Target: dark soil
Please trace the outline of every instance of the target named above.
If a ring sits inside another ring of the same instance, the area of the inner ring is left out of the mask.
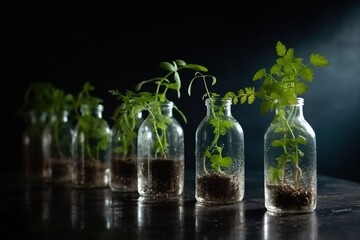
[[[170,196],[176,196],[182,193],[183,189],[184,173],[184,161],[180,160],[162,159],[153,159],[151,160],[144,160],[140,162],[140,170],[145,182],[146,188],[144,190],[148,195],[153,197]],[[147,166],[149,162],[150,166]],[[147,171],[150,170],[150,173]]]
[[[42,150],[42,143],[40,139],[34,139],[34,142],[32,143],[28,166],[29,168],[27,172],[28,173],[28,177],[33,178],[45,179],[49,177],[49,169],[50,171],[49,159],[46,159]]]
[[[75,187],[82,188],[89,188],[104,187],[108,186],[108,184],[105,180],[107,176],[105,165],[101,162],[96,160],[85,160],[85,165],[84,167],[82,163],[77,163],[74,170],[75,176],[74,183],[75,181]]]
[[[52,159],[51,162],[51,176],[50,181],[59,182],[69,182],[72,180],[73,172],[72,160],[70,159]]]
[[[111,165],[110,170],[111,174],[110,185],[111,189],[116,190],[121,190],[136,191],[137,189],[137,159],[135,158],[130,158],[126,159],[112,159],[111,161]]]
[[[241,199],[241,184],[238,176],[222,174],[212,173],[210,174],[206,174],[202,176],[197,178],[197,185],[196,189],[198,197],[203,199],[204,203],[213,204],[223,204],[239,202],[239,199]]]
[[[286,210],[300,210],[311,206],[313,201],[312,200],[313,196],[311,192],[305,189],[301,188],[295,188],[291,185],[266,185],[269,192],[269,198],[271,203],[274,207]]]

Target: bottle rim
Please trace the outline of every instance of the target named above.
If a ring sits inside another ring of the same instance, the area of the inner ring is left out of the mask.
[[[227,105],[231,105],[232,104],[232,100],[230,98],[220,97],[213,97],[210,99],[211,98],[206,98],[205,101],[205,105],[208,105],[209,104],[211,99],[215,100],[212,102],[214,103]]]

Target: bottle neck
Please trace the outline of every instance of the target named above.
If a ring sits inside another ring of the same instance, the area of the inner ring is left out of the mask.
[[[283,115],[286,119],[293,118],[304,118],[303,113],[304,98],[298,98],[296,104],[279,107],[276,110],[276,116],[278,117],[282,117]]]
[[[29,114],[30,123],[32,124],[45,123],[46,123],[49,117],[49,114],[47,112],[43,111],[30,111]]]
[[[157,115],[161,115],[171,117],[173,116],[173,111],[174,103],[172,102],[153,102],[149,104],[149,109],[155,116]]]
[[[55,120],[59,122],[68,122],[69,118],[69,114],[68,110],[61,110],[63,111],[58,111],[60,112],[55,115]]]
[[[206,99],[205,104],[207,108],[207,116],[211,116],[218,115],[220,112],[221,116],[231,116],[231,107],[232,103],[231,99],[226,99],[219,97],[214,97],[216,98]]]
[[[100,104],[93,107],[92,107],[88,105],[84,104],[85,105],[81,105],[80,112],[81,112],[81,116],[88,116],[90,115],[97,118],[102,118],[103,107],[104,106]]]

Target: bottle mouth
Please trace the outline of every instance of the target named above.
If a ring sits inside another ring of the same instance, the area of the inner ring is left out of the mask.
[[[207,98],[205,101],[205,105],[209,105],[212,100],[213,105],[214,104],[219,105],[230,105],[232,104],[232,100],[228,98],[220,97],[213,97],[211,98]]]
[[[304,98],[300,97],[298,97],[297,100],[297,105],[304,105]]]
[[[172,107],[174,106],[174,102],[173,101],[163,102],[162,102],[155,101],[151,102],[148,104],[150,108],[151,107]]]

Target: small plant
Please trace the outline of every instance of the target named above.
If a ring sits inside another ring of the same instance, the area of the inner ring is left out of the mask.
[[[196,79],[202,79],[206,93],[202,96],[206,101],[207,113],[197,128],[195,136],[196,148],[196,182],[195,195],[197,202],[205,204],[229,204],[241,201],[243,197],[244,189],[244,170],[243,131],[240,125],[237,121],[231,114],[231,99],[227,97],[223,97],[217,93],[209,91],[206,80],[211,79],[214,86],[217,79],[211,75],[206,75],[196,72],[188,87],[188,94],[190,97],[193,83]]]
[[[142,196],[153,197],[172,197],[180,195],[183,191],[184,185],[184,143],[183,130],[177,120],[172,116],[173,108],[180,114],[186,124],[187,121],[185,116],[179,108],[168,97],[171,92],[175,93],[180,99],[182,82],[181,81],[179,71],[183,69],[187,69],[206,72],[206,68],[200,65],[194,64],[188,64],[181,60],[176,60],[172,62],[164,62],[160,63],[160,67],[166,71],[165,76],[152,78],[141,82],[135,87],[138,92],[144,84],[155,83],[155,89],[144,103],[144,110],[148,113],[147,117],[139,128],[138,141],[138,191]]]
[[[117,98],[121,103],[115,110],[111,118],[115,121],[115,126],[118,131],[119,129],[119,141],[121,144],[116,146],[113,150],[116,153],[118,153],[125,157],[132,153],[133,151],[132,147],[135,140],[136,140],[137,134],[138,115],[144,110],[144,107],[149,99],[151,99],[151,94],[146,92],[137,93],[133,91],[127,90],[125,94],[122,93],[117,90],[108,90],[112,95],[117,97]]]
[[[144,101],[144,110],[148,112],[152,119],[156,137],[158,141],[154,145],[155,150],[158,154],[164,158],[166,158],[168,145],[166,138],[165,131],[170,120],[162,115],[159,104],[161,103],[165,103],[170,101],[167,96],[168,92],[172,90],[176,92],[178,99],[181,95],[181,87],[182,85],[179,72],[182,69],[189,69],[197,71],[208,72],[207,68],[197,64],[188,64],[182,60],[176,60],[171,63],[169,62],[161,62],[159,66],[168,72],[162,77],[157,77],[153,78],[143,81],[136,85],[135,89],[137,91],[141,90],[142,86],[149,83],[155,83],[156,87],[155,92],[143,99]],[[186,117],[180,109],[174,104],[174,109],[180,114],[186,124],[187,120]],[[151,103],[153,106],[151,109],[149,106]]]
[[[254,87],[245,87],[245,89],[240,89],[237,94],[230,92],[226,93],[236,103],[240,100],[240,104],[247,103],[252,104],[258,98],[262,100],[260,107],[261,114],[264,114],[275,110],[275,116],[264,136],[264,159],[265,181],[265,205],[268,211],[279,213],[288,213],[293,214],[311,212],[315,210],[317,193],[316,188],[316,142],[315,133],[303,116],[302,108],[303,98],[298,97],[308,90],[307,83],[311,82],[315,76],[312,67],[324,67],[329,65],[328,60],[322,55],[315,53],[310,54],[308,63],[304,63],[302,58],[295,57],[295,52],[293,48],[288,48],[278,40],[276,46],[276,52],[278,57],[273,65],[267,71],[264,67],[257,71],[253,77],[253,81],[264,80],[257,92]]]
[[[83,187],[87,188],[104,187],[108,186],[109,176],[108,177],[109,165],[109,160],[111,138],[109,125],[102,117],[103,106],[102,105],[102,99],[95,97],[89,93],[95,89],[89,82],[86,82],[77,97],[75,104],[77,112],[77,122],[74,133],[73,142],[73,149],[75,165],[74,166],[74,186],[82,188]]]
[[[52,94],[50,102],[50,106],[51,112],[56,118],[51,122],[51,134],[52,148],[53,146],[52,152],[53,156],[60,158],[64,158],[66,154],[68,156],[70,152],[71,147],[65,150],[68,153],[64,153],[64,146],[70,146],[71,139],[66,138],[62,138],[62,134],[61,123],[63,115],[62,115],[65,110],[68,114],[72,113],[74,109],[74,99],[73,94],[67,93],[63,90],[58,88],[53,88]],[[70,125],[71,125],[69,122],[69,129],[64,129],[65,131],[69,131],[69,137],[71,132]]]
[[[195,77],[191,81],[188,87],[188,95],[191,96],[191,90],[194,80],[198,79],[202,79],[203,81],[206,93],[203,96],[203,101],[206,97],[209,101],[211,106],[210,109],[212,110],[210,123],[213,128],[214,138],[210,146],[209,145],[203,154],[203,163],[204,171],[207,172],[206,165],[205,163],[207,158],[211,162],[211,166],[215,172],[219,173],[223,172],[221,168],[227,168],[232,166],[233,161],[231,157],[226,157],[222,155],[222,153],[224,146],[220,146],[218,143],[219,138],[227,133],[228,130],[233,127],[233,123],[231,120],[223,118],[224,112],[224,106],[214,106],[215,98],[221,97],[218,93],[210,92],[206,83],[206,79],[211,78],[212,80],[211,85],[215,85],[217,80],[215,76],[209,75],[205,75],[199,72],[196,72]]]
[[[78,126],[83,133],[85,137],[82,141],[84,148],[85,158],[94,160],[99,159],[101,151],[106,151],[110,143],[110,137],[107,123],[101,118],[99,118],[93,114],[90,114],[94,111],[103,110],[101,109],[97,109],[103,101],[102,99],[92,96],[91,93],[96,88],[88,82],[83,85],[83,88],[78,95],[75,103],[76,115],[77,113]],[[97,139],[97,142],[95,146],[92,146],[90,139]]]
[[[144,92],[138,93],[128,90],[123,94],[117,90],[110,90],[108,91],[120,101],[120,105],[116,108],[112,116],[115,123],[112,129],[112,140],[110,172],[111,179],[110,180],[110,188],[115,191],[135,191],[137,188],[137,141],[138,129],[142,122],[142,113],[145,101],[151,96],[150,93]]]
[[[293,164],[294,168],[296,172],[294,182],[296,187],[298,187],[301,179],[302,172],[298,165],[300,157],[304,157],[299,145],[306,144],[307,140],[301,135],[295,136],[290,119],[285,118],[284,109],[287,106],[297,104],[297,98],[308,90],[306,83],[311,82],[314,77],[314,73],[311,67],[324,67],[329,65],[328,60],[320,54],[314,53],[310,55],[308,63],[303,63],[303,59],[295,56],[295,52],[293,48],[288,48],[282,43],[279,40],[276,45],[276,52],[278,57],[275,64],[268,70],[262,68],[256,72],[253,77],[253,81],[264,80],[260,88],[256,92],[254,87],[247,87],[244,89],[240,89],[238,93],[228,92],[226,96],[231,97],[235,104],[240,100],[240,104],[247,103],[252,104],[256,98],[260,98],[262,101],[260,108],[262,115],[276,109],[278,112],[275,121],[278,121],[284,127],[276,130],[284,133],[282,138],[273,141],[271,146],[283,149],[283,154],[277,157],[278,166],[271,166],[269,170],[272,183],[284,183],[284,169],[287,164]]]
[[[32,82],[28,86],[24,95],[24,101],[16,113],[23,118],[27,126],[23,134],[23,169],[26,176],[37,178],[48,178],[50,175],[50,168],[49,157],[43,148],[43,135],[48,122],[51,109],[52,98],[55,87],[50,82]]]

